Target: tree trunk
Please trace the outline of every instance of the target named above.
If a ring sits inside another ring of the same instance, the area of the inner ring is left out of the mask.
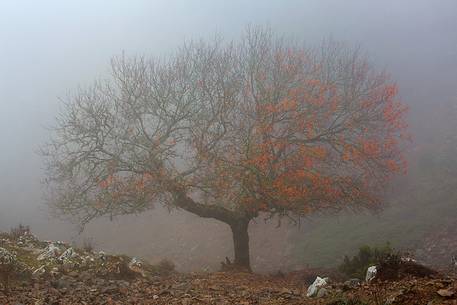
[[[229,224],[231,228],[233,237],[234,247],[234,263],[236,266],[251,272],[250,261],[249,241],[248,226],[251,219],[239,219]]]
[[[184,192],[178,188],[173,188],[171,185],[170,193],[174,195],[174,205],[189,212],[204,218],[213,218],[229,225],[232,231],[234,244],[234,251],[235,257],[234,262],[235,267],[251,272],[250,261],[248,226],[253,215],[249,216],[244,216],[216,205],[207,205],[196,202]]]

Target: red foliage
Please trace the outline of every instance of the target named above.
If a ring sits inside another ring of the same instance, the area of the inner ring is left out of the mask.
[[[127,196],[131,191],[148,193],[154,189],[149,184],[166,184],[173,176],[173,183],[180,182],[180,188],[200,199],[255,214],[260,212],[279,213],[295,212],[302,215],[325,209],[338,210],[353,207],[375,207],[379,202],[381,191],[392,176],[406,171],[407,165],[402,152],[402,144],[407,137],[405,117],[408,108],[396,99],[397,87],[383,74],[374,74],[363,60],[350,61],[351,67],[339,67],[343,72],[327,67],[329,59],[324,57],[319,61],[307,57],[304,52],[289,49],[285,51],[277,50],[271,57],[273,68],[266,64],[250,74],[239,87],[238,101],[220,105],[222,116],[227,116],[227,122],[214,118],[207,122],[200,123],[208,127],[190,126],[192,133],[186,141],[190,154],[183,156],[196,168],[184,177],[178,170],[164,167],[155,172],[124,177],[109,175],[98,184],[101,190],[109,189],[111,198]],[[171,138],[166,141],[157,141],[157,147],[164,146],[168,149],[177,147],[180,143]],[[228,130],[222,135],[215,135],[210,132],[216,121]],[[204,90],[208,85],[204,79],[198,81],[198,90]],[[337,76],[328,77],[329,72]]]

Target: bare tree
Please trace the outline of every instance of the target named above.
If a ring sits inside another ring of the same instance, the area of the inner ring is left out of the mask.
[[[166,60],[117,57],[112,60],[110,78],[78,91],[65,102],[51,141],[43,150],[46,159],[50,204],[57,211],[77,218],[84,225],[96,217],[139,213],[151,209],[155,203],[184,210],[205,218],[213,218],[228,224],[233,232],[235,264],[250,269],[248,225],[251,220],[259,216],[299,216],[326,210],[337,211],[348,208],[370,208],[378,206],[381,192],[389,177],[405,168],[400,149],[404,133],[404,106],[395,100],[396,89],[384,74],[375,72],[356,51],[330,41],[315,49],[308,49],[273,35],[268,29],[247,30],[240,42],[224,43],[220,40],[186,44]]]

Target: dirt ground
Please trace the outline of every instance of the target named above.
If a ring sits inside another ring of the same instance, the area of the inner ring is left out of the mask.
[[[158,276],[148,280],[142,279],[136,279],[130,282],[122,280],[106,280],[99,278],[86,278],[82,275],[66,276],[56,279],[42,279],[31,282],[13,285],[8,293],[0,292],[0,304],[10,305],[27,304],[39,305],[76,304],[177,304],[181,305],[198,304],[238,304],[242,305],[255,304],[275,305],[280,304],[326,304],[330,305],[359,304],[457,304],[457,281],[452,278],[441,277],[432,279],[420,278],[407,278],[397,281],[372,283],[359,285],[355,287],[346,287],[340,283],[334,283],[330,285],[327,296],[316,298],[310,298],[306,296],[309,274],[304,272],[290,275],[279,275],[269,276],[241,273],[174,274],[162,277]]]

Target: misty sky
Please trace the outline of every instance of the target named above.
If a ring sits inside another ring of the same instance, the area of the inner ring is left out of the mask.
[[[46,126],[51,125],[58,109],[59,97],[64,97],[70,91],[106,75],[110,58],[124,51],[128,55],[164,55],[187,39],[208,37],[216,33],[229,39],[237,38],[247,25],[270,25],[275,31],[314,43],[328,36],[362,46],[379,68],[386,68],[399,83],[402,98],[414,109],[414,104],[442,102],[457,97],[457,1],[453,0],[332,0],[232,0],[228,1],[208,0],[167,0],[97,0],[55,0],[0,0],[0,231],[19,222],[25,222],[39,228],[47,222],[45,208],[42,204],[41,173],[42,162],[36,152],[47,136]]]

